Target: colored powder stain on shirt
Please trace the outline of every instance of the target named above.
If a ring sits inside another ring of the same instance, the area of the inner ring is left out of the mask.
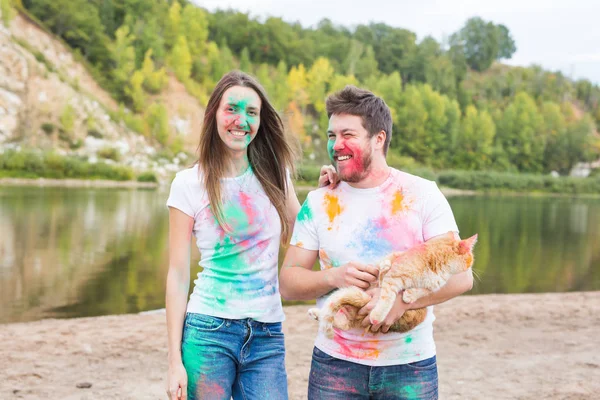
[[[399,190],[394,193],[394,196],[391,203],[391,212],[392,216],[396,214],[401,211],[404,211],[406,208],[404,204],[403,203],[404,197],[402,191]]]
[[[339,198],[335,195],[327,193],[324,197],[324,205],[326,213],[329,219],[330,226],[327,230],[332,230],[332,225],[336,217],[340,215],[343,210],[343,208],[339,202]]]
[[[375,339],[371,341],[367,342],[357,342],[359,343],[348,342],[343,338],[339,335],[337,333],[334,337],[334,342],[339,345],[338,351],[345,356],[348,357],[360,359],[374,360],[378,358],[380,354],[379,341]]]
[[[341,264],[337,261],[330,258],[324,249],[319,249],[319,257],[322,263],[324,269],[328,269],[334,267],[339,267]]]
[[[253,224],[256,216],[256,212],[252,205],[252,200],[250,196],[245,193],[241,192],[239,194],[239,200],[242,207],[243,212],[246,217],[247,224],[249,225]]]
[[[376,260],[382,258],[393,251],[394,240],[387,240],[384,234],[385,233],[379,220],[368,220],[366,224],[356,231],[356,236],[349,244],[354,247],[361,249],[361,255],[366,259]]]
[[[312,220],[313,216],[312,211],[308,203],[307,199],[303,204],[297,216],[297,220],[301,222],[304,221],[308,221]]]
[[[235,232],[239,232],[243,233],[248,229],[251,218],[255,215],[251,212],[249,216],[245,210],[242,206],[241,208],[239,202],[243,206],[244,204],[244,198],[245,194],[240,193],[240,198],[238,199],[239,203],[228,202],[224,208],[224,218],[228,226]],[[251,200],[246,196],[246,206],[249,206],[248,202]]]
[[[410,344],[412,341],[413,340],[411,336],[407,336],[405,339],[405,343],[408,344]]]

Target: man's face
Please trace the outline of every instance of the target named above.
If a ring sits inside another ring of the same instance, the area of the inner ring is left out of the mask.
[[[348,182],[355,183],[359,182],[367,176],[369,172],[374,151],[373,144],[373,138],[369,138],[369,134],[362,124],[362,118],[354,115],[343,114],[335,115],[330,116],[328,131],[328,153],[338,173],[340,180]]]

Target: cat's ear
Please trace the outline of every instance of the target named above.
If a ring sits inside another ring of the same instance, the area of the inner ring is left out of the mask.
[[[476,234],[469,238],[462,240],[459,244],[459,254],[466,254],[472,252],[473,247],[477,241],[477,239],[478,235]]]

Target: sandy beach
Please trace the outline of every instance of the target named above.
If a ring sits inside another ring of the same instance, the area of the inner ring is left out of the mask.
[[[440,380],[440,399],[598,399],[600,389],[600,292],[581,293],[463,296],[436,307],[435,337],[437,345]],[[0,399],[165,399],[166,353],[166,331],[164,313],[157,313],[43,321],[0,325],[0,357],[3,366],[0,370]],[[307,306],[290,306],[285,309],[287,317],[285,324],[290,399],[305,399],[312,344],[318,326],[306,316]]]

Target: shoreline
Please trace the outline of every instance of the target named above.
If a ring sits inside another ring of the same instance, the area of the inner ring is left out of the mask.
[[[118,181],[98,179],[62,179],[40,178],[0,178],[0,186],[44,187],[85,188],[136,188],[157,189],[163,187],[168,187],[168,183],[141,182],[135,181]],[[532,191],[519,192],[500,190],[477,190],[459,189],[440,186],[440,190],[446,197],[461,196],[486,196],[499,195],[506,196],[557,197],[600,198],[600,193],[563,193]],[[301,182],[295,186],[295,191],[311,191],[318,188],[315,186],[306,184],[305,182]]]
[[[127,181],[118,181],[98,179],[63,179],[41,178],[0,178],[0,186],[27,186],[50,187],[86,188],[91,187],[97,187],[108,188],[112,187],[119,188],[155,188],[159,187],[159,183],[149,182]]]
[[[596,327],[600,325],[600,291],[533,294],[497,294],[461,296],[435,307],[434,335],[437,349],[440,399],[518,399],[540,398],[553,400],[566,399],[595,399],[600,391],[600,380],[592,378],[600,373],[600,342]],[[0,325],[0,356],[10,368],[0,369],[0,398],[29,399],[65,398],[70,399],[164,399],[167,369],[165,312],[155,309],[144,313],[68,319],[53,319]],[[318,324],[307,316],[308,305],[284,306],[286,317],[283,327],[286,338],[286,366],[290,400],[305,400],[312,349]]]

